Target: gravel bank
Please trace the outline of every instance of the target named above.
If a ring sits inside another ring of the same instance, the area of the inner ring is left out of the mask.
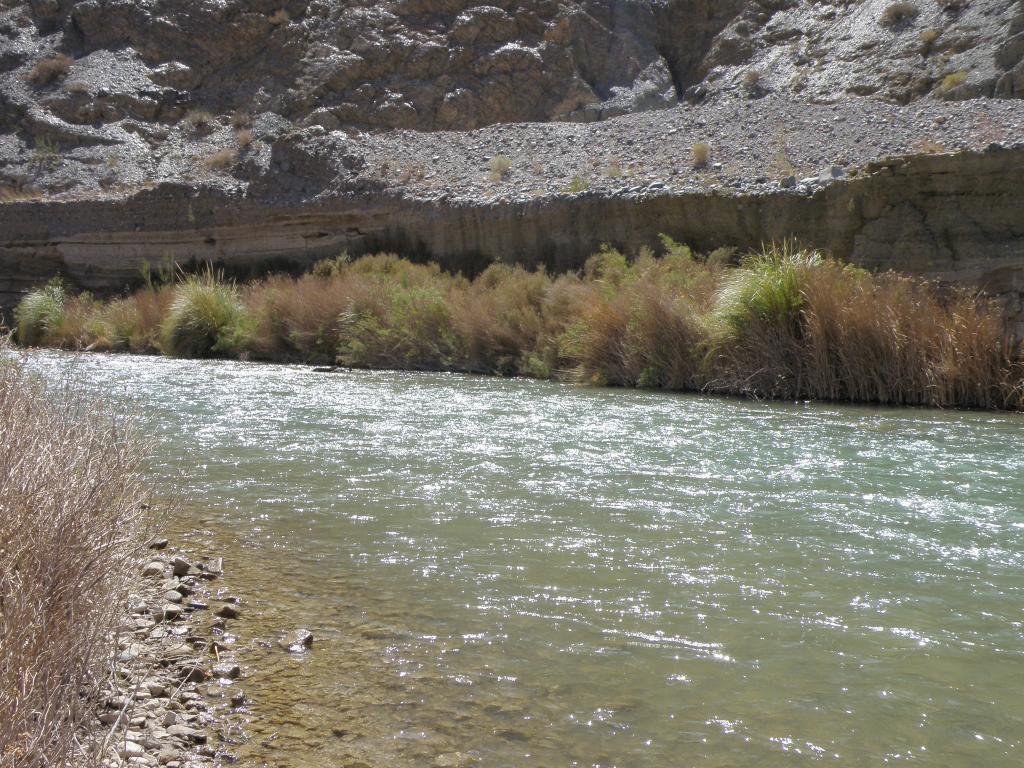
[[[722,99],[710,104],[627,115],[592,124],[532,123],[498,125],[474,131],[423,133],[403,130],[345,140],[350,151],[366,159],[365,176],[418,197],[442,196],[476,201],[528,199],[590,191],[606,195],[635,194],[641,190],[684,194],[720,191],[733,194],[777,193],[784,179],[792,177],[794,191],[811,191],[834,177],[851,174],[874,162],[894,156],[982,149],[994,143],[1012,147],[1024,141],[1024,102],[982,99],[959,102],[922,101],[906,106],[865,98],[828,104],[801,101],[778,94],[754,99]],[[510,160],[505,174],[492,174],[492,160],[500,155]],[[694,145],[705,144],[710,154],[707,163],[694,163]]]
[[[167,766],[171,768],[202,768],[232,761],[231,745],[239,741],[246,700],[239,684],[242,673],[235,650],[237,638],[231,631],[231,620],[240,616],[239,601],[222,586],[223,562],[216,556],[193,557],[169,548],[166,538],[151,542],[151,555],[141,571],[138,593],[126,618],[110,683],[93,724],[104,746],[103,766]]]

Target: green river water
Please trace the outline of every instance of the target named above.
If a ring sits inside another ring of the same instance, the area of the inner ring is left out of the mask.
[[[996,768],[1024,765],[1024,419],[1017,415],[750,402],[449,375],[353,372],[328,374],[298,367],[96,355],[80,359],[73,376],[119,400],[135,401],[156,444],[152,471],[158,485],[189,499],[174,526],[225,555],[228,584],[244,601],[238,632],[250,674],[240,683],[251,699],[246,738],[236,749],[244,766],[415,766],[877,766],[885,763]],[[313,652],[297,657],[266,645],[295,627],[309,627],[317,637]],[[70,358],[43,352],[30,363],[52,376]]]

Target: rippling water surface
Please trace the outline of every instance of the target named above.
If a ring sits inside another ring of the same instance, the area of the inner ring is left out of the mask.
[[[932,766],[1020,766],[1024,759],[1024,418],[1012,415],[758,403],[446,375],[357,372],[325,375],[305,368],[90,355],[79,362],[75,376],[139,404],[158,446],[154,472],[164,486],[185,485],[191,518],[226,553],[229,578],[248,604],[239,632],[247,643],[307,625],[318,637],[314,651],[301,659],[255,645],[252,677],[242,683],[252,698],[251,740],[239,748],[245,764],[281,766],[784,766],[818,764],[869,766],[903,761]],[[32,364],[50,371],[68,359],[40,354]]]

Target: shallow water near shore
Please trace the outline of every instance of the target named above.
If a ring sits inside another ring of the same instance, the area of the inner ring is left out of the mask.
[[[929,766],[1018,766],[1024,751],[1024,421],[1021,415],[751,402],[450,375],[353,372],[326,374],[299,367],[99,355],[80,358],[73,376],[112,397],[135,402],[157,446],[151,470],[161,490],[182,492],[190,501],[173,525],[224,554],[230,585],[244,600],[238,634],[253,646],[245,688],[252,702],[249,738],[236,749],[244,765],[295,766],[707,766],[874,765],[905,760]],[[256,643],[297,627],[313,630],[313,652],[297,657]],[[38,353],[29,364],[53,374],[71,359],[59,353]]]

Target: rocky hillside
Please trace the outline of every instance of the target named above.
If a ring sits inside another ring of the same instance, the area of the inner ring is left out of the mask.
[[[118,289],[144,258],[301,261],[337,247],[398,247],[463,265],[503,257],[572,265],[597,237],[613,236],[624,243],[652,242],[656,226],[705,245],[744,244],[798,230],[852,258],[881,263],[887,228],[847,211],[840,236],[829,221],[806,223],[802,201],[849,184],[835,199],[854,200],[893,156],[950,155],[935,177],[913,173],[914,231],[891,235],[912,249],[914,265],[968,263],[1024,271],[1013,184],[980,176],[1001,165],[976,157],[1004,148],[1013,169],[1024,146],[1024,3],[1014,0],[532,0],[484,5],[452,0],[0,0],[0,202],[0,304],[43,275],[59,270],[97,289]],[[979,210],[966,237],[951,236],[958,195],[969,195]],[[779,198],[791,228],[753,218],[766,198]],[[675,227],[669,211],[718,210],[713,234],[698,217]],[[626,216],[629,205],[650,206],[652,198],[676,200],[650,215]],[[223,222],[259,222],[259,237],[222,230]],[[519,229],[568,217],[571,233]],[[878,210],[887,221],[909,221],[900,211]],[[609,215],[632,221],[638,230],[626,232]],[[886,200],[912,192],[889,184]]]
[[[1024,95],[1024,4],[1009,0],[820,1],[796,0],[535,0],[479,5],[463,0],[223,0],[214,3],[196,0],[3,0],[0,16],[0,179],[10,194],[101,189],[189,175],[198,163],[229,171],[251,143],[291,128],[318,125],[330,131],[473,129],[495,123],[593,121],[686,103],[714,104],[727,99],[755,100],[771,95],[831,105],[865,97],[896,103]],[[242,135],[213,145],[205,139],[225,126]],[[49,174],[66,161],[65,173]]]

